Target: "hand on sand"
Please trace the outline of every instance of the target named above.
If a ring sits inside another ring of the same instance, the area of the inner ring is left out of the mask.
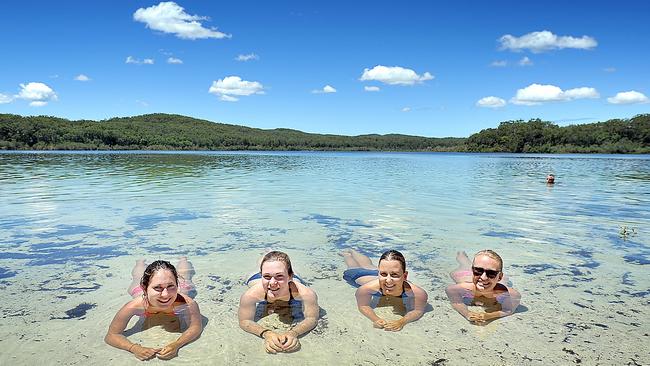
[[[283,346],[283,352],[287,352],[288,353],[297,351],[300,347],[300,343],[297,335],[293,330],[292,332],[291,330],[281,336],[284,337]]]
[[[389,331],[399,331],[403,328],[407,321],[403,318],[400,319],[386,322],[385,327],[384,325],[384,330]]]
[[[274,354],[280,352],[284,351],[283,345],[286,340],[286,336],[278,334],[272,331],[264,332],[264,340],[266,352]]]
[[[133,345],[130,351],[134,354],[136,358],[142,361],[148,360],[154,357],[160,350],[160,348],[155,348],[157,349],[146,347],[144,347],[138,344],[134,344],[136,345]]]
[[[471,311],[467,313],[467,318],[469,321],[478,325],[482,325],[485,324],[486,320],[488,320],[485,313],[471,312]]]
[[[176,342],[172,342],[164,347],[158,352],[157,356],[159,359],[168,360],[177,356],[178,350],[179,348]]]
[[[373,322],[373,326],[376,328],[382,329],[387,325],[387,321],[383,319],[379,318],[379,319]]]

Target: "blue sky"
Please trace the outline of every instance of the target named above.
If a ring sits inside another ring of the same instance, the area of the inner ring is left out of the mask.
[[[0,60],[0,112],[27,115],[49,115],[71,119],[101,119],[161,112],[180,114],[213,121],[262,128],[292,128],[307,132],[352,135],[371,133],[398,133],[437,137],[464,137],[505,120],[539,118],[563,125],[630,117],[650,111],[650,28],[647,21],[650,1],[572,1],[568,2],[476,1],[437,2],[429,1],[182,1],[172,2],[144,1],[26,1],[5,3],[0,14],[0,29],[4,35]]]

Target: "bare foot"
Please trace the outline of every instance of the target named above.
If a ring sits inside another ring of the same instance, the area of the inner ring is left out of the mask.
[[[472,263],[467,255],[468,254],[464,251],[458,251],[457,254],[456,259],[457,261],[460,265],[460,267],[471,267]]]
[[[349,249],[345,249],[338,253],[340,256],[347,257],[351,257],[352,255],[352,251]]]

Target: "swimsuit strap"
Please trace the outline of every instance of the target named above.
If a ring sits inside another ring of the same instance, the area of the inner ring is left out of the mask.
[[[295,283],[294,284],[292,280],[290,283],[289,281],[289,301],[292,301],[294,299],[293,294],[293,292],[291,292],[291,285],[295,286],[297,292],[298,288]]]
[[[172,303],[172,311],[168,313],[166,312],[162,312],[162,314],[172,315],[177,316],[177,310],[174,306],[174,301],[175,303],[178,299],[180,297],[183,303],[187,303],[183,297],[179,294],[177,294],[177,296]],[[149,302],[145,297],[144,302],[144,317],[148,317],[155,314],[161,314],[161,312],[156,313],[152,313],[148,311],[148,306]]]
[[[291,288],[292,283],[293,285],[293,281],[289,282],[289,292],[290,296],[289,301],[295,300],[294,299],[294,298]],[[266,291],[264,297],[264,301],[268,302],[268,297],[267,299],[268,293],[268,291]],[[295,287],[295,284],[294,285]]]
[[[404,297],[409,295],[406,295],[405,285],[403,283],[402,292],[399,296],[396,297]],[[385,296],[384,292],[383,294],[383,289],[380,287],[379,291],[382,296]],[[409,284],[406,282],[405,280],[405,284]],[[409,286],[410,288],[410,285]]]

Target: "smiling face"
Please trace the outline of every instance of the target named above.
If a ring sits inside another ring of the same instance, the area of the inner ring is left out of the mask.
[[[480,254],[475,257],[472,265],[473,269],[477,269],[477,271],[473,271],[473,282],[477,291],[480,292],[488,292],[492,291],[499,281],[502,279],[503,275],[501,265],[499,261],[487,255]],[[488,274],[493,271],[499,273],[493,278],[489,278]],[[478,276],[478,272],[483,272]]]
[[[381,289],[384,295],[399,296],[403,293],[404,280],[405,282],[407,277],[407,272],[403,270],[401,262],[397,260],[384,259],[380,261],[378,266],[379,274],[378,276]]]
[[[289,283],[292,279],[292,275],[289,275],[287,267],[283,262],[274,260],[264,261],[261,267],[262,285],[265,291],[274,298],[283,297],[289,293]]]
[[[159,269],[151,276],[146,293],[149,304],[156,307],[163,308],[171,307],[177,296],[177,292],[178,290],[176,278],[172,272],[168,269]]]

